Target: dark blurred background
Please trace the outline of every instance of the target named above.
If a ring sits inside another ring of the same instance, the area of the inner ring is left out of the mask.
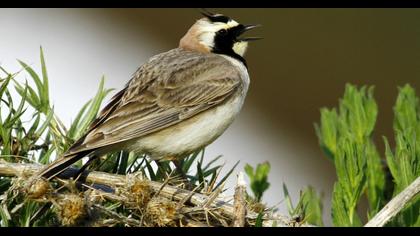
[[[222,137],[209,147],[206,155],[208,160],[222,153],[228,170],[237,160],[241,160],[238,172],[246,163],[255,164],[269,160],[273,168],[269,180],[272,186],[263,199],[271,204],[279,204],[280,210],[285,213],[281,183],[285,182],[296,202],[300,189],[311,184],[324,193],[325,214],[326,222],[330,224],[329,209],[332,186],[335,179],[333,165],[320,151],[314,129],[314,123],[319,121],[319,108],[336,106],[346,83],[375,86],[375,97],[379,106],[379,113],[375,136],[379,149],[383,150],[382,135],[392,137],[392,107],[396,99],[397,87],[408,83],[419,88],[420,68],[420,9],[208,9],[211,11],[227,15],[242,23],[258,23],[264,26],[251,32],[249,36],[261,36],[265,39],[252,43],[246,56],[252,81],[247,100],[242,112],[235,123]],[[122,88],[136,68],[153,55],[177,47],[179,40],[200,15],[197,9],[0,9],[0,23],[6,28],[0,40],[0,61],[4,67],[19,70],[15,58],[39,65],[38,47],[42,45],[45,51],[50,74],[52,95],[59,114],[69,122],[87,99],[93,96],[101,75],[105,74],[107,78],[107,87]]]

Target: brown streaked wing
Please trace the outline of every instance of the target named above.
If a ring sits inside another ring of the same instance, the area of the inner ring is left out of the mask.
[[[108,113],[85,137],[77,146],[73,146],[67,154],[72,155],[79,152],[115,144],[141,137],[178,123],[223,102],[236,92],[241,85],[240,73],[231,64],[228,60],[220,56],[211,54],[195,54],[188,56],[193,52],[189,52],[175,61],[156,65],[158,69],[154,68],[148,69],[160,72],[158,78],[152,73],[139,74],[130,83],[118,106]],[[142,67],[152,66],[146,64]],[[145,74],[149,78],[144,78]]]

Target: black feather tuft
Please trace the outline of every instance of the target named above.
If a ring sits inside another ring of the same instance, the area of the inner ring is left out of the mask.
[[[228,17],[221,14],[215,14],[211,12],[204,8],[201,9],[201,14],[206,17],[212,22],[217,22],[226,23],[232,19]]]

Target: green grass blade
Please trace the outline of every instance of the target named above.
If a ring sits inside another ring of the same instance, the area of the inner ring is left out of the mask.
[[[206,164],[206,165],[203,169],[203,170],[207,170],[208,168],[222,157],[220,154],[219,156],[218,156],[210,161],[210,162]]]
[[[3,95],[3,94],[6,90],[9,83],[12,78],[13,77],[9,75],[5,80],[4,79],[0,85],[0,99]]]
[[[49,126],[51,121],[54,116],[54,114],[51,110],[47,115],[46,119],[39,129],[36,131],[35,135],[38,137],[40,137]]]
[[[290,216],[293,216],[294,214],[294,209],[295,209],[292,202],[289,192],[285,183],[284,182],[282,186],[283,188],[283,192],[285,199],[288,211]]]
[[[68,131],[67,136],[72,139],[75,140],[79,138],[80,137],[76,137],[77,127],[78,129],[79,123],[85,112],[87,108],[91,103],[91,101],[90,99],[87,103],[86,102],[76,116],[75,120],[72,123],[69,130]]]
[[[181,161],[183,161],[182,164],[182,169],[183,173],[188,173],[191,167],[193,162],[195,161],[198,156],[198,154],[202,151],[198,151],[194,153],[189,157],[184,160]]]
[[[103,76],[100,82],[98,90],[94,98],[93,98],[88,110],[87,110],[86,114],[81,121],[75,135],[76,137],[80,137],[85,131],[93,120],[96,118],[102,102],[105,97],[111,90],[104,90],[104,78]]]
[[[201,166],[201,163],[199,162],[197,162],[197,174],[198,184],[201,184],[205,182],[204,176],[203,173]]]
[[[42,99],[43,97],[43,92],[44,88],[43,84],[40,78],[36,72],[28,65],[22,61],[18,60],[18,61],[20,64],[31,77],[35,83],[38,90],[38,95],[40,99],[41,105],[42,108],[44,104],[44,102]]]
[[[263,225],[263,215],[264,215],[262,212],[258,214],[256,220],[255,227],[262,227]]]
[[[43,101],[45,105],[45,106],[49,107],[49,86],[48,77],[45,60],[43,50],[41,46],[40,48],[40,56],[42,72],[43,81],[42,92],[42,96],[41,101]]]
[[[38,161],[40,163],[45,165],[51,162],[50,160],[51,158],[52,153],[55,151],[55,147],[52,145],[48,148],[47,152],[43,153],[40,157]]]
[[[26,96],[26,101],[34,108],[39,111],[41,110],[40,105],[40,101],[37,94],[36,93],[30,86],[28,86],[24,88],[16,82],[15,85],[15,89],[21,97],[23,97],[25,93],[26,88],[27,89],[29,93],[29,96]]]
[[[228,172],[219,182],[213,189],[213,191],[217,189],[218,189],[218,187],[222,185],[225,181],[232,173],[237,166],[240,162],[241,161],[237,161],[235,164]]]
[[[29,129],[27,133],[28,138],[29,137],[33,137],[33,136],[34,135],[36,130],[37,130],[41,117],[39,113],[36,113],[36,117],[34,122],[33,122],[31,127]],[[34,138],[38,139],[37,138],[37,137],[34,137]]]

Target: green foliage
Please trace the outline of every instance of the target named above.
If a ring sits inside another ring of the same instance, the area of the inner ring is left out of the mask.
[[[60,121],[55,117],[53,109],[50,104],[48,76],[43,52],[42,48],[40,48],[40,55],[42,75],[41,76],[31,67],[22,61],[18,60],[19,64],[22,66],[23,70],[27,72],[35,84],[36,86],[36,90],[34,89],[26,83],[25,86],[15,80],[15,89],[17,93],[21,96],[23,102],[26,102],[36,110],[32,115],[37,117],[35,124],[38,125],[39,120],[43,115],[46,119],[46,122],[41,127],[40,131],[44,131],[47,127],[49,130],[49,134],[53,139],[54,147],[55,151],[60,152],[62,151],[62,146],[65,141],[63,127]],[[36,133],[36,136],[33,138],[40,138],[43,133]]]
[[[256,220],[255,227],[262,227],[263,225],[263,214],[262,212],[258,214]]]
[[[372,137],[378,111],[376,103],[373,97],[373,87],[362,87],[358,90],[355,86],[347,84],[344,96],[339,103],[339,110],[333,109],[329,110],[325,108],[321,109],[321,123],[315,126],[321,147],[327,156],[334,161],[337,175],[337,181],[334,186],[332,205],[332,214],[334,226],[361,226],[362,222],[356,212],[361,197],[365,192],[369,203],[368,219],[373,217],[385,204],[389,200],[385,180],[385,166],[375,146]],[[418,122],[419,112],[418,101],[412,88],[407,85],[400,90],[394,110],[395,115],[394,128],[396,135],[396,150],[394,155],[386,138],[384,137],[386,149],[385,154],[388,166],[395,181],[394,190],[394,196],[410,184],[413,180],[419,176],[419,154],[420,126]],[[419,202],[415,201],[404,213],[400,214],[394,222],[398,221],[395,225],[403,226],[414,225],[418,220]]]
[[[287,205],[288,211],[290,216],[298,223],[307,223],[318,226],[323,226],[322,213],[322,207],[321,196],[318,195],[313,187],[309,186],[304,189],[300,193],[300,197],[296,207],[294,207],[286,185],[283,182],[283,191]]]
[[[333,159],[336,169],[338,180],[334,187],[332,215],[334,224],[342,226],[360,226],[361,222],[359,217],[356,212],[357,204],[366,188],[370,207],[370,215],[374,215],[383,205],[383,197],[382,193],[385,186],[385,176],[381,164],[381,160],[374,143],[372,139],[372,135],[375,124],[378,111],[376,103],[373,97],[373,87],[363,87],[358,89],[354,86],[347,84],[343,99],[340,100],[338,112],[334,109],[329,110],[325,108],[321,109],[321,124],[315,126],[321,146],[329,158]]]
[[[31,91],[31,95],[27,101],[35,108],[43,113],[48,113],[50,110],[49,95],[48,78],[44,62],[43,54],[41,48],[41,52],[42,80],[39,76],[30,66],[20,60],[19,62],[25,71],[28,73],[36,84],[37,92],[31,88],[27,86],[23,87],[16,82],[16,89],[19,94],[23,97],[23,92],[26,88]]]
[[[22,71],[26,72],[35,85],[35,89],[28,84],[28,82],[22,83],[18,81],[16,77],[23,72],[20,72],[12,74],[1,68],[6,77],[0,80],[0,158],[9,162],[38,162],[44,164],[49,163],[53,158],[66,150],[73,140],[71,136],[67,138],[66,129],[62,123],[55,114],[50,102],[48,76],[43,51],[41,47],[40,51],[41,71],[41,75],[36,72],[32,67],[22,61],[18,61],[22,67]],[[0,213],[2,226],[32,226],[49,224],[53,223],[45,219],[52,219],[51,215],[54,213],[50,210],[46,210],[45,214],[35,219],[33,218],[39,210],[42,204],[27,199],[18,194],[14,189],[10,189],[11,185],[11,179],[7,177],[0,177],[0,191],[2,203],[2,209]],[[98,108],[89,110],[89,118],[83,117],[86,123],[90,122],[96,117],[99,107],[107,92],[102,90],[103,86],[103,79],[98,94],[94,99],[94,103]],[[12,80],[14,83],[14,90],[20,97],[12,97],[11,85]],[[23,116],[24,114],[32,118],[28,122]],[[76,123],[77,129],[85,126]],[[15,104],[17,100],[19,104]]]
[[[395,183],[393,197],[404,189],[420,175],[420,111],[419,102],[414,90],[411,86],[406,85],[399,89],[399,93],[394,110],[394,126],[396,147],[393,153],[391,149],[387,138],[385,136],[384,139],[386,149],[385,154],[389,169]],[[420,226],[419,214],[420,210],[420,201],[417,199],[403,211],[394,220],[390,225],[407,226]]]
[[[270,164],[267,162],[263,162],[265,163],[258,164],[254,173],[254,168],[248,164],[246,164],[245,169],[245,171],[250,180],[250,183],[251,189],[255,198],[257,202],[260,202],[265,191],[269,188],[270,184],[267,180],[270,169]]]

